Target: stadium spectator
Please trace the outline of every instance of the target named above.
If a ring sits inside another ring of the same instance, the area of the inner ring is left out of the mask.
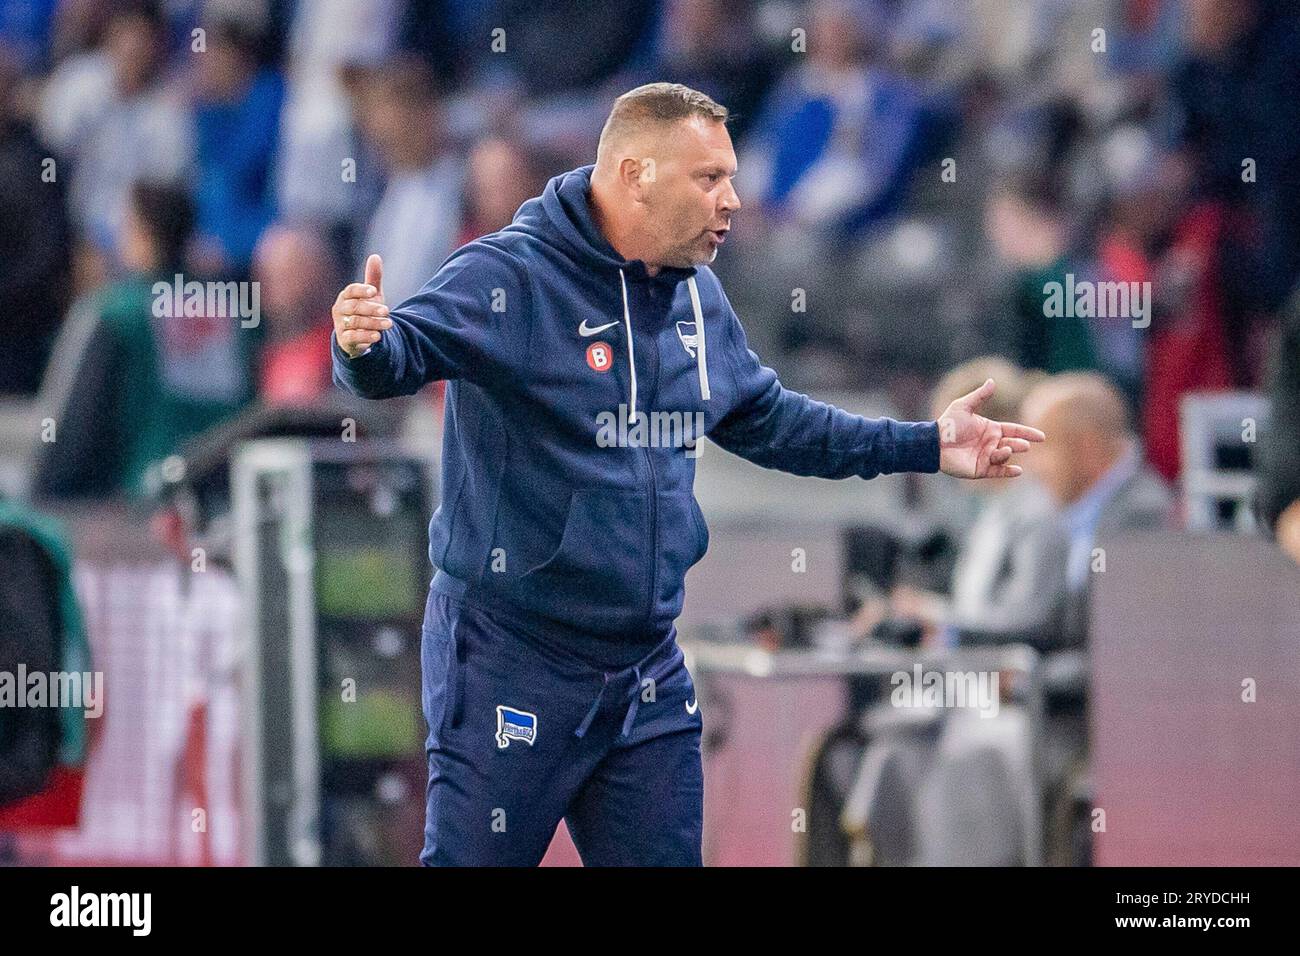
[[[1153,288],[1154,259],[1167,236],[1179,209],[1181,165],[1156,150],[1152,137],[1141,127],[1133,123],[1115,130],[1102,146],[1102,174],[1105,181],[1101,220],[1098,228],[1095,271],[1101,283],[1126,283],[1128,289]],[[1131,315],[1102,315],[1093,320],[1092,331],[1099,370],[1120,387],[1134,413],[1140,407],[1148,331]]]
[[[896,211],[926,150],[926,110],[918,91],[880,60],[879,50],[886,23],[876,5],[817,0],[809,10],[806,56],[776,84],[768,104],[752,130],[751,141],[740,163],[749,190],[777,220],[794,220],[804,226],[837,234],[856,234]]]
[[[54,14],[59,0],[28,0],[28,2],[0,4],[0,36],[6,40],[9,47],[8,54],[26,70],[44,67],[48,57]]]
[[[286,88],[275,177],[279,216],[293,222],[320,222],[327,225],[340,253],[350,248],[354,209],[373,208],[374,197],[358,195],[370,187],[377,197],[379,185],[369,173],[370,159],[361,153],[347,80],[359,72],[348,67],[379,63],[389,55],[394,41],[396,6],[391,0],[354,0],[350,2],[297,4],[288,39],[289,59],[285,66]]]
[[[164,83],[165,54],[164,21],[155,2],[134,0],[117,4],[106,28],[102,46],[64,61],[55,70],[44,90],[40,108],[40,133],[57,156],[71,160],[70,197],[72,214],[84,240],[102,256],[118,245],[132,184],[139,180],[177,180],[187,172],[192,153],[193,127],[182,97]]]
[[[177,450],[184,440],[234,415],[251,397],[250,365],[254,342],[238,317],[187,313],[173,295],[169,304],[161,306],[154,283],[173,285],[176,274],[184,277],[184,256],[193,232],[195,215],[192,202],[184,190],[175,186],[141,183],[133,187],[119,253],[129,273],[102,292],[101,319],[110,332],[118,374],[112,376],[118,390],[109,403],[114,413],[108,430],[121,457],[118,484],[123,491],[139,497],[155,490],[158,463]]]
[[[337,283],[337,269],[329,250],[315,230],[275,224],[263,234],[254,253],[254,278],[259,284],[265,336],[260,359],[259,396],[264,403],[275,405],[309,405],[331,390],[331,368],[328,344],[320,335],[321,324],[328,321],[333,298],[331,291]]]
[[[60,327],[68,296],[70,234],[62,179],[46,175],[45,154],[28,123],[15,113],[15,94],[19,76],[15,60],[0,43],[0,220],[8,225],[0,236],[0,296],[10,303],[23,303],[22,308],[5,310],[4,333],[9,343],[4,361],[0,361],[0,395],[31,395],[38,389],[51,345]],[[30,316],[40,316],[40,322],[31,323]]]
[[[515,81],[532,96],[549,97],[592,88],[638,55],[649,55],[648,48],[660,10],[660,0],[606,0],[595,17],[587,0],[554,0],[543,5],[530,0],[498,0],[493,26],[503,31],[504,46],[497,55],[505,54]],[[493,56],[479,52],[481,66]],[[490,50],[485,42],[478,50]]]
[[[395,32],[396,47],[400,52],[422,57],[431,70],[458,81],[467,64],[465,54],[465,38],[461,32],[464,18],[473,17],[473,7],[482,0],[405,0],[397,5],[400,9]],[[477,44],[483,36],[490,36],[489,30],[471,34],[471,42]],[[468,6],[468,11],[453,9]]]
[[[1222,201],[1206,198],[1180,205],[1175,222],[1152,250],[1153,319],[1148,334],[1144,375],[1143,431],[1148,461],[1168,481],[1176,480],[1182,468],[1178,418],[1181,396],[1187,392],[1231,389],[1234,375],[1226,324],[1224,284],[1221,263],[1230,211]]]
[[[734,141],[742,142],[755,119],[776,75],[776,61],[760,40],[755,26],[756,6],[751,0],[669,0],[665,6],[655,64],[642,71],[644,81],[663,80],[678,82],[704,91],[718,101],[726,103],[733,117],[728,126]]]
[[[1276,311],[1300,276],[1300,223],[1294,213],[1300,204],[1300,140],[1292,133],[1300,123],[1300,80],[1293,66],[1300,56],[1300,23],[1293,5],[1256,0],[1222,3],[1217,0],[1190,0],[1185,4],[1187,46],[1169,79],[1170,121],[1177,146],[1191,150],[1197,161],[1195,180],[1205,197],[1220,200],[1233,212],[1223,236],[1222,278],[1226,285],[1227,329],[1235,380],[1242,385],[1254,384],[1257,376],[1250,329],[1258,313]]]
[[[49,24],[49,63],[45,65],[45,69],[93,49],[101,44],[106,27],[116,11],[118,4],[104,2],[100,0],[56,0]]]
[[[192,53],[198,92],[195,104],[196,154],[197,170],[195,194],[198,213],[198,238],[210,272],[246,273],[257,238],[273,217],[272,174],[284,87],[278,71],[259,64],[260,38],[253,23],[235,17],[219,16],[206,25],[206,49]]]
[[[373,143],[387,172],[387,184],[364,237],[364,250],[381,254],[384,262],[385,291],[389,301],[398,304],[418,291],[455,247],[460,228],[464,167],[446,134],[442,103],[429,70],[417,60],[395,60],[372,72],[364,82],[358,118],[363,134]]]
[[[1067,370],[1093,368],[1096,360],[1088,320],[1069,310],[1062,315],[1048,317],[1045,285],[1053,282],[1064,290],[1068,275],[1076,269],[1078,260],[1072,251],[1068,213],[1058,188],[1044,176],[1030,174],[1008,177],[990,196],[985,219],[988,238],[994,252],[1012,270],[1008,310],[1014,321],[1009,355],[1021,367],[1054,373]]]
[[[1103,547],[1110,536],[1127,531],[1159,529],[1171,524],[1173,499],[1165,483],[1146,465],[1137,439],[1132,431],[1123,396],[1108,380],[1094,373],[1069,373],[1049,378],[1033,388],[1026,397],[1020,413],[1049,437],[1026,461],[1026,472],[1044,484],[1061,510],[1069,536],[1067,575],[1069,596],[1060,645],[1079,646],[1086,644],[1088,597],[1097,559],[1093,548]]]
[[[542,176],[534,159],[516,138],[490,137],[475,144],[469,153],[465,199],[464,217],[458,243],[463,244],[508,225],[523,202],[542,191],[547,177]]]

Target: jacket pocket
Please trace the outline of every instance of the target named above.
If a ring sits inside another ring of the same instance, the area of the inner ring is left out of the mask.
[[[551,556],[522,575],[520,582],[527,590],[531,603],[555,617],[577,623],[584,618],[608,626],[611,612],[644,612],[648,597],[651,541],[648,529],[648,504],[640,490],[606,487],[576,489],[571,495],[561,539]]]
[[[685,577],[688,570],[703,557],[708,545],[708,532],[702,512],[691,490],[662,492],[658,499],[659,534],[656,608],[661,613],[670,613],[674,616],[680,612]]]

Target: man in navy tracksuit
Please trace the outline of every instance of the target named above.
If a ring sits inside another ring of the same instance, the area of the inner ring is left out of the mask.
[[[709,531],[691,490],[701,437],[761,465],[830,479],[938,469],[964,477],[1013,476],[1021,470],[1008,459],[1042,434],[974,414],[993,382],[954,404],[936,423],[864,419],[785,389],[747,346],[745,334],[715,275],[708,268],[740,203],[732,186],[735,161],[721,105],[678,84],[651,84],[619,97],[602,134],[596,164],[557,176],[500,231],[458,249],[417,295],[390,311],[383,302],[379,257],[367,260],[366,281],[345,288],[334,306],[334,380],[352,393],[372,399],[411,394],[430,381],[448,379],[441,502],[430,528],[430,557],[436,568],[426,608],[421,652],[430,767],[423,864],[536,864],[564,818],[585,864],[698,865],[701,861],[702,784],[699,703],[674,635],[686,571],[706,552]]]

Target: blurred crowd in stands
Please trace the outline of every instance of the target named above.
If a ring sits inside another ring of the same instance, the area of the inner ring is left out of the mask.
[[[555,173],[591,161],[600,126],[615,95],[649,79],[684,81],[731,107],[744,204],[730,242],[716,264],[758,353],[795,389],[875,391],[912,418],[940,375],[976,355],[999,355],[1023,370],[1098,372],[1119,388],[1150,468],[1169,481],[1179,475],[1178,397],[1192,389],[1260,388],[1286,299],[1300,272],[1300,13],[1279,0],[609,0],[596,6],[577,0],[6,0],[0,4],[0,257],[5,309],[0,395],[35,395],[66,316],[79,305],[98,316],[127,373],[107,376],[98,406],[117,410],[122,459],[101,489],[139,492],[142,470],[192,435],[252,403],[311,403],[330,390],[327,308],[370,251],[382,254],[389,301],[412,295],[457,245],[498,228]],[[180,273],[187,279],[259,282],[262,320],[250,329],[224,318],[154,316],[152,284]],[[1147,315],[1045,314],[1049,281],[1151,283]]]

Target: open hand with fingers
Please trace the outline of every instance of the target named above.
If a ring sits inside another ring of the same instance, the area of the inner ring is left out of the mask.
[[[341,350],[354,359],[379,341],[382,331],[393,326],[388,316],[389,310],[384,301],[382,287],[382,261],[379,255],[368,256],[365,268],[365,282],[349,284],[342,290],[332,308],[335,337]]]
[[[1029,452],[1030,444],[1045,441],[1045,435],[1040,430],[1016,423],[994,421],[977,414],[977,408],[995,392],[995,381],[990,378],[976,390],[952,402],[938,420],[940,447],[940,471],[955,477],[967,478],[1016,477],[1022,473],[1021,465],[1010,463],[1014,454]]]

